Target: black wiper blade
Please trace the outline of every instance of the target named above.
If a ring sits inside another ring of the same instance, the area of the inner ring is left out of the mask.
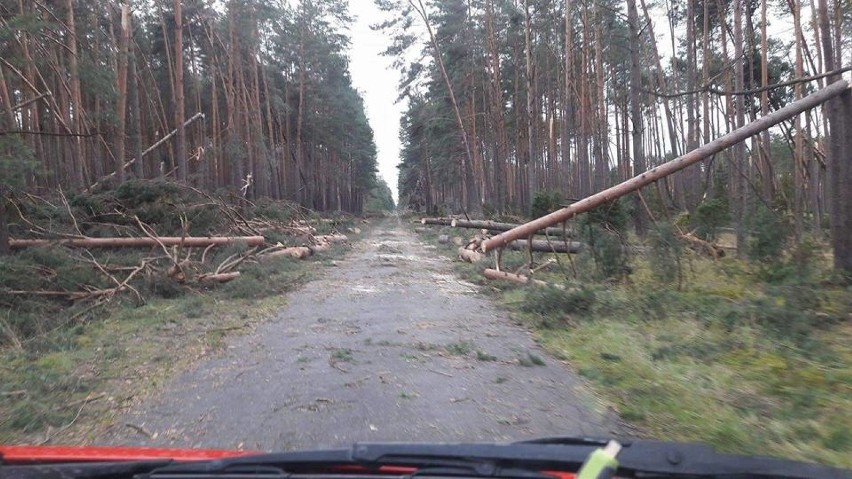
[[[180,463],[173,463],[138,477],[142,478],[165,477],[179,476],[184,477],[201,474],[247,473],[253,470],[260,472],[269,473],[274,472],[266,468],[277,468],[278,474],[285,474],[317,471],[331,466],[352,464],[350,449],[333,449],[332,450],[300,451],[273,453],[264,453],[205,461],[200,461]]]

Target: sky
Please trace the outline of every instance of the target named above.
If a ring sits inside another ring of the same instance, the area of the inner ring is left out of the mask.
[[[403,103],[396,104],[399,73],[391,67],[392,59],[379,55],[388,45],[388,40],[382,33],[372,31],[369,26],[380,21],[384,14],[374,5],[373,0],[349,0],[350,13],[356,17],[350,32],[351,43],[350,54],[350,71],[355,88],[359,90],[363,96],[370,124],[373,129],[378,152],[378,164],[379,176],[386,181],[393,193],[395,202],[397,198],[397,182],[400,145],[399,136],[399,123],[404,107]]]

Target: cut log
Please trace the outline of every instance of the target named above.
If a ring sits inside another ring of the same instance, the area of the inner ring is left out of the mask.
[[[240,276],[240,272],[235,272],[215,274],[203,274],[198,277],[198,281],[201,283],[223,283],[228,282]]]
[[[318,243],[329,243],[342,242],[346,242],[350,239],[346,235],[340,234],[333,234],[331,235],[326,235],[316,236],[315,239]]]
[[[290,247],[270,252],[260,256],[260,259],[274,258],[279,257],[288,257],[296,259],[303,259],[312,256],[313,252],[309,247]]]
[[[451,225],[451,224],[454,219],[450,218],[421,218],[421,224],[426,225],[432,225],[447,226]]]
[[[483,242],[480,249],[485,252],[501,248],[515,240],[529,237],[534,232],[569,220],[579,214],[590,210],[633,192],[658,180],[699,162],[755,135],[844,93],[849,89],[850,83],[845,80],[839,80],[824,88],[739,128],[677,158],[638,175],[626,181],[587,197],[569,206],[512,229]]]
[[[244,241],[248,246],[260,246],[264,244],[264,236],[243,236],[241,237],[129,237],[95,238],[38,239],[10,239],[10,246],[15,249],[54,245],[60,245],[72,247],[93,248],[139,247],[155,247],[161,245],[165,246],[204,247],[208,246],[227,245]]]
[[[455,246],[464,246],[465,242],[463,238],[458,236],[452,238],[452,241]]]
[[[585,244],[578,242],[567,242],[559,240],[532,240],[531,250],[537,252],[571,254],[576,254],[582,252],[585,248]],[[509,244],[509,248],[513,250],[526,251],[530,249],[530,242],[527,240],[516,240]]]
[[[441,244],[448,244],[450,241],[450,237],[447,235],[439,235],[438,238],[438,242]]]
[[[458,251],[458,255],[461,260],[471,263],[476,263],[480,261],[484,258],[484,255],[474,250],[467,249],[461,246]]]
[[[518,227],[518,224],[497,222],[486,220],[473,220],[469,221],[465,220],[453,219],[450,225],[453,227],[466,228],[473,228],[486,230],[489,232],[503,232],[511,230]],[[567,227],[565,231],[560,227],[548,227],[535,232],[535,234],[561,237],[565,234],[569,237],[573,235],[572,230]]]
[[[510,281],[521,284],[526,284],[530,283],[541,286],[550,286],[560,288],[560,286],[552,285],[549,283],[539,280],[530,278],[524,275],[511,273],[488,268],[483,271],[483,275],[488,279],[495,280],[503,280]]]
[[[309,246],[310,250],[315,254],[319,252],[325,252],[331,249],[331,244],[327,242],[322,242],[324,243],[314,244],[316,245]]]

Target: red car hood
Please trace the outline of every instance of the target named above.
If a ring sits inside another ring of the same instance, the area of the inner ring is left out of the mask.
[[[87,447],[65,446],[6,446],[0,445],[0,458],[7,464],[23,464],[37,462],[41,463],[50,462],[127,461],[161,459],[173,459],[179,461],[185,461],[206,460],[256,454],[261,451],[203,449],[178,449],[135,447]]]

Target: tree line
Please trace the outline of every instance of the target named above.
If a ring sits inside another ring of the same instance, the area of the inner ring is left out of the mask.
[[[12,188],[33,193],[48,190],[85,191],[93,186],[110,188],[132,178],[170,177],[206,190],[226,190],[248,199],[266,197],[291,200],[317,210],[361,211],[370,190],[376,187],[376,148],[360,94],[352,87],[346,52],[349,42],[346,32],[351,20],[346,1],[174,0],[0,0],[0,193],[5,199]]]
[[[691,150],[822,87],[847,70],[842,64],[850,51],[850,3],[825,0],[687,0],[683,2],[640,0],[436,0],[425,4],[420,0],[377,0],[384,10],[404,12],[378,26],[395,40],[385,54],[395,57],[402,76],[400,94],[409,104],[401,125],[403,147],[399,184],[402,204],[425,210],[485,211],[529,213],[537,197],[557,196],[563,204],[588,196]],[[827,229],[829,213],[846,211],[832,204],[849,204],[849,188],[828,188],[831,180],[852,181],[843,161],[828,159],[829,115],[816,108],[688,169],[662,180],[634,200],[633,215],[636,231],[643,234],[652,216],[665,217],[714,207],[735,226],[743,250],[756,213],[764,211],[789,221],[797,236]],[[774,37],[767,32],[770,22],[789,17],[793,30]],[[663,45],[661,33],[667,33],[671,43]]]

